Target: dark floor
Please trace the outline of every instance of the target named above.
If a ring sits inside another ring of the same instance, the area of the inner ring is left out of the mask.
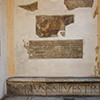
[[[35,96],[7,96],[9,97],[5,97],[5,98],[1,100],[100,100],[100,97],[43,97],[37,96],[39,97]]]

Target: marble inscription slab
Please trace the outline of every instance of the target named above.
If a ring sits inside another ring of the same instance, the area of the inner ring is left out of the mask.
[[[94,0],[64,0],[64,3],[68,9],[68,10],[72,10],[79,7],[92,7],[93,5]]]
[[[64,95],[73,96],[71,95],[78,96],[76,95],[81,96],[100,96],[100,82],[54,82],[56,83],[50,82],[39,82],[41,83],[31,81],[23,82],[19,81],[19,82],[14,81],[16,82],[11,81],[13,82],[7,82],[7,89],[8,95],[34,95],[49,96],[58,96],[56,95],[61,96],[62,94],[62,96]]]
[[[39,41],[29,41],[29,50],[28,48],[29,52],[28,50],[29,55],[29,59],[31,59],[38,58],[36,59],[43,58],[82,58],[83,56],[83,40],[43,40],[43,41],[41,40]]]
[[[40,16],[36,16],[36,33],[40,38],[47,37],[56,37],[59,35],[57,33],[61,30],[65,30],[66,25],[68,25],[72,23],[74,23],[74,15],[56,15],[58,16],[54,15],[56,16],[52,15],[54,16],[39,15]]]

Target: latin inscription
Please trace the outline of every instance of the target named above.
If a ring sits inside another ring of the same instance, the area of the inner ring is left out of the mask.
[[[36,59],[41,58],[82,58],[83,56],[83,40],[54,40],[48,41],[42,40],[44,41],[30,41],[29,44],[29,50],[28,48],[29,52],[28,50],[29,54],[29,58],[31,59],[38,58]]]
[[[54,95],[52,96],[59,95],[77,95],[84,96],[82,95],[88,96],[86,95],[90,96],[95,95],[97,95],[95,96],[100,95],[100,83],[41,83],[27,82],[17,83],[19,82],[15,83],[17,82],[12,83],[14,82],[9,82],[7,83],[8,89],[8,94],[13,95],[40,95],[49,96]]]

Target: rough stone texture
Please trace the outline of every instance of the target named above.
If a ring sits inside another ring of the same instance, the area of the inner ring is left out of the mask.
[[[74,81],[72,82],[70,78],[69,82],[67,79],[65,80],[62,79],[62,83],[61,81],[54,82],[53,79],[50,83],[50,81],[45,81],[43,80],[42,82],[42,80],[39,82],[37,82],[33,77],[33,81],[31,80],[26,81],[27,79],[25,80],[24,78],[22,81],[18,81],[16,78],[15,80],[11,79],[7,81],[7,91],[8,95],[20,95],[27,96],[25,95],[30,96],[30,95],[37,96],[100,96],[100,79],[97,79],[97,81],[92,81],[95,79],[89,78],[88,81],[83,79],[83,81],[79,79],[75,78],[78,80],[74,82]],[[47,79],[49,80],[49,78]]]
[[[23,8],[24,9],[29,11],[33,11],[38,10],[38,2],[33,3],[28,5],[20,5],[19,7]]]
[[[50,40],[52,41],[48,40],[50,41],[42,40],[44,41],[30,41],[29,44],[29,50],[28,48],[29,52],[28,50],[29,55],[29,59],[34,59],[34,58],[38,59],[41,58],[39,59],[44,58],[82,58],[83,56],[83,40]]]
[[[100,96],[100,83],[49,83],[51,82],[47,83],[45,83],[39,82],[41,83],[27,82],[9,82],[7,83],[8,89],[8,95],[34,95],[49,96],[54,96],[58,95],[58,96],[62,95],[73,96],[73,95],[78,96],[76,95],[83,96]]]
[[[64,0],[64,3],[68,9],[68,10],[72,10],[79,7],[92,7],[93,5],[94,0]]]
[[[61,30],[65,30],[65,26],[70,24],[73,23],[74,23],[74,15],[65,15],[59,16],[61,15],[57,16],[48,16],[42,15],[40,16],[36,16],[36,33],[39,37],[43,38],[41,37],[57,37],[57,33]]]
[[[10,97],[6,97],[3,99],[1,100],[100,100],[100,97],[45,97],[37,96],[39,97],[33,96],[8,96]]]

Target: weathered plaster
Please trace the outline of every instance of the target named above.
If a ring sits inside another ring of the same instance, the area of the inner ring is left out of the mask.
[[[15,75],[18,76],[62,76],[75,76],[73,77],[80,76],[78,77],[94,76],[95,72],[94,66],[96,65],[95,59],[96,55],[95,50],[97,43],[97,18],[93,19],[93,15],[97,5],[97,0],[94,0],[94,3],[92,8],[86,7],[81,8],[70,11],[67,10],[65,5],[64,4],[64,0],[58,0],[55,2],[52,0],[38,0],[38,8],[39,9],[34,12],[29,12],[26,10],[21,9],[18,5],[23,5],[30,4],[37,1],[37,0],[15,0],[15,20],[14,18],[15,24],[14,23],[15,29],[15,63],[16,61],[15,68]],[[23,40],[27,43],[30,40],[69,40],[72,39],[83,39],[83,59],[51,59],[33,60],[29,60],[27,52],[23,45],[24,45]],[[36,34],[36,16],[41,15],[68,15],[70,14],[74,14],[75,18],[74,24],[69,24],[71,25],[66,26],[65,31],[65,37],[63,37],[58,31],[58,37],[42,38],[40,39]]]

